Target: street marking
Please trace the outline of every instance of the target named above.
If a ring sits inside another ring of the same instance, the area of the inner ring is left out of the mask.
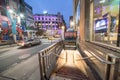
[[[25,54],[21,56],[20,55],[19,59],[25,59],[29,57],[30,56],[32,55],[29,54]]]

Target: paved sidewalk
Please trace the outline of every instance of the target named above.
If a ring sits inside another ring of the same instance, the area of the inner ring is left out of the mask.
[[[2,40],[4,41],[0,41],[0,49],[12,47],[16,46],[18,45],[11,40]]]
[[[17,46],[17,44],[7,44],[3,45],[0,45],[0,49],[12,47]]]
[[[4,79],[7,80],[10,80],[7,78],[11,78],[17,80],[40,80],[40,74],[39,70],[40,72],[39,68],[38,55],[37,54],[35,55],[30,58],[27,59],[29,60],[26,60],[18,64],[17,63],[12,67],[1,73],[1,75],[6,77],[8,77]],[[0,77],[0,80],[4,80],[3,78]]]

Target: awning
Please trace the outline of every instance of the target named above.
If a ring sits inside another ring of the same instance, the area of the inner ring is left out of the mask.
[[[9,26],[11,23],[10,24],[10,19],[8,17],[0,15],[0,23],[3,21],[7,21]]]

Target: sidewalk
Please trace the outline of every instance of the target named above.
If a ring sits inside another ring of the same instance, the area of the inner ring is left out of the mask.
[[[17,46],[17,44],[13,43],[10,42],[12,41],[6,41],[4,42],[0,42],[0,49],[11,47]]]
[[[39,70],[40,72],[39,67],[39,63],[38,59],[39,61],[38,56],[37,54],[35,55],[20,63],[15,63],[17,64],[13,65],[14,66],[10,68],[1,73],[1,77],[2,76],[8,77],[6,78],[5,79],[6,80],[10,80],[8,78],[12,78],[10,79],[14,80],[12,79],[17,80],[40,80],[40,74]],[[0,80],[5,80],[3,78],[0,77]]]

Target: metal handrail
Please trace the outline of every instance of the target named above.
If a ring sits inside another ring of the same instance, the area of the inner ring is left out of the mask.
[[[52,55],[54,55],[60,58],[65,59],[67,59],[60,56],[60,55],[52,53],[54,54]]]
[[[75,59],[76,61],[88,59],[94,57],[92,56],[88,57],[86,57]]]
[[[115,63],[108,61],[100,57],[88,50],[87,51],[91,54],[95,57],[95,58],[101,62],[106,63],[104,64],[109,64],[114,65]],[[89,48],[88,45],[87,47]],[[110,55],[109,53],[108,55]],[[115,57],[114,55],[113,57]],[[112,55],[111,56],[112,58]]]
[[[106,58],[101,57],[92,52],[88,50],[87,50],[90,54],[94,56],[97,60],[105,64],[105,70],[104,75],[106,75],[102,77],[104,78],[101,77],[102,80],[118,80],[118,75],[119,77],[118,73],[119,75],[119,69],[120,61],[120,57],[117,56],[112,54],[108,54],[107,53]],[[87,45],[86,47],[89,49],[90,49]],[[106,60],[105,61],[105,59],[106,59]],[[98,74],[99,76],[99,73]]]
[[[63,44],[62,45],[62,41],[55,43],[47,48],[46,48],[42,50],[38,53],[39,59],[40,70],[41,80],[46,80],[48,77],[49,79],[49,77],[51,73],[54,68],[54,66],[57,60],[57,56],[58,58],[60,52],[61,52]],[[58,51],[56,54],[57,49]],[[55,54],[56,56],[54,56]]]
[[[110,64],[114,65],[115,63],[108,61],[102,58],[91,52],[90,52],[93,56],[101,62],[102,62],[106,64]],[[89,51],[88,50],[88,52],[89,52]]]

